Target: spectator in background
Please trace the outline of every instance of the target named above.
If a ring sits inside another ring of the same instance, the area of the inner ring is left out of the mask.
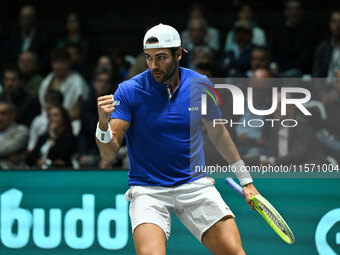
[[[253,72],[258,69],[265,69],[269,70],[270,66],[271,58],[270,53],[266,47],[258,46],[256,47],[254,47],[251,52],[251,57],[250,68],[246,73],[246,77],[250,78],[251,77],[253,76]]]
[[[88,71],[85,64],[84,64],[82,60],[84,59],[82,55],[82,49],[80,44],[76,43],[68,43],[66,46],[66,48],[70,56],[71,66],[71,70],[75,72],[77,72],[82,75],[82,77],[88,80]]]
[[[40,136],[34,149],[28,154],[27,159],[27,163],[32,166],[45,169],[48,168],[59,168],[72,167],[71,159],[73,154],[76,152],[76,139],[72,132],[72,128],[70,119],[67,110],[61,106],[52,106],[48,113],[48,131],[44,135]]]
[[[95,69],[105,69],[111,72],[113,71],[113,64],[111,58],[107,55],[103,55],[99,57],[97,61],[97,64]],[[144,53],[143,56],[145,59]]]
[[[193,50],[195,47],[200,46],[206,46],[211,47],[209,44],[209,40],[204,39],[206,38],[208,26],[206,20],[202,17],[196,17],[191,19],[190,19],[188,23],[188,36],[185,35],[185,30],[182,34],[182,44],[183,48],[189,51],[189,52]]]
[[[30,51],[34,52],[38,58],[40,70],[44,72],[48,70],[49,65],[50,53],[52,42],[52,38],[50,34],[46,31],[41,28],[38,24],[36,9],[30,5],[26,5],[21,8],[19,16],[19,28],[12,33],[10,37],[10,41],[11,55],[12,61],[17,61],[18,56],[23,52]]]
[[[30,133],[28,147],[28,151],[32,151],[36,144],[38,140],[39,136],[40,136],[47,132],[48,126],[48,118],[47,114],[53,105],[54,106],[62,106],[63,102],[63,95],[58,91],[52,90],[48,90],[45,96],[45,104],[42,111],[40,115],[36,116],[33,120],[30,129]]]
[[[206,46],[199,46],[195,48],[193,52],[193,67],[195,68],[197,65],[202,64],[209,64],[214,65],[215,60],[213,51],[208,47]]]
[[[245,112],[237,122],[245,122],[245,125],[236,125],[236,132],[238,145],[237,147],[241,155],[252,154],[262,154],[266,153],[265,146],[263,138],[263,127],[252,127],[247,124],[249,120],[254,119],[258,119],[263,120],[264,116],[253,114],[249,109],[249,107],[245,107]],[[271,104],[271,91],[272,87],[271,83],[263,80],[271,77],[270,72],[266,69],[258,69],[253,72],[251,82],[251,86],[253,89],[253,104],[254,108],[258,110],[266,110],[270,108]]]
[[[340,10],[332,11],[329,25],[331,33],[331,38],[329,38],[320,43],[317,48],[314,60],[313,71],[313,77],[327,77],[334,78],[336,73],[340,68]]]
[[[324,129],[328,132],[328,135],[321,131],[316,134],[319,140],[324,146],[331,155],[335,157],[338,162],[340,162],[340,110],[339,112],[340,106],[340,68],[335,75],[336,79],[332,81],[333,83],[332,90],[328,93],[323,96],[322,101],[326,109],[327,117],[325,120],[321,120],[320,127]]]
[[[101,55],[98,59],[95,67],[94,70],[100,70],[104,69],[110,72],[113,83],[120,83],[122,80],[122,78],[119,72],[118,71],[117,67],[114,63],[111,57],[108,56],[111,54],[103,54],[105,55]],[[145,59],[144,52],[143,54],[143,58]],[[93,82],[92,80],[91,85]]]
[[[57,47],[62,48],[66,47],[68,43],[74,43],[80,45],[81,49],[81,57],[80,62],[85,63],[86,63],[89,53],[89,40],[84,36],[83,31],[84,33],[83,28],[81,20],[79,13],[73,11],[68,13],[67,14],[64,19],[63,24],[63,34],[57,43]]]
[[[37,116],[40,112],[40,107],[38,99],[33,96],[25,91],[23,87],[23,82],[20,73],[19,69],[17,67],[13,67],[7,66],[9,67],[5,67],[3,75],[3,81],[4,89],[5,93],[3,97],[14,105],[16,109],[16,117],[15,121],[19,124],[22,124],[30,128],[31,123],[35,116]]]
[[[217,77],[216,76],[216,71],[215,66],[209,63],[200,63],[196,65],[194,70],[199,73],[203,75],[205,75],[209,78]]]
[[[125,81],[127,78],[128,71],[131,65],[131,62],[128,61],[126,57],[127,57],[127,54],[122,49],[118,49],[114,48],[116,49],[111,49],[111,54],[110,54],[113,66],[112,73],[113,78],[119,82]]]
[[[222,61],[222,70],[224,74],[230,77],[245,77],[245,72],[250,69],[250,65],[251,53],[254,46],[251,41],[252,41],[252,27],[249,21],[237,21],[234,26],[235,36],[235,45],[234,49],[223,54]]]
[[[284,127],[280,125],[274,125],[274,127],[267,126],[268,130],[265,131],[267,135],[266,140],[268,154],[269,158],[263,155],[260,159],[260,163],[264,164],[279,165],[284,165],[308,163],[322,164],[326,162],[324,151],[316,138],[315,130],[307,118],[297,110],[294,104],[287,105],[287,112],[285,116],[281,115],[281,93],[278,93],[278,98],[277,107],[272,118],[281,120],[286,119],[293,119],[297,121],[298,125],[294,127]],[[291,98],[291,94],[287,96]]]
[[[129,79],[142,72],[143,72],[148,69],[148,68],[145,57],[144,53],[139,53],[136,58],[134,63],[130,66],[129,71],[128,69],[127,79]]]
[[[209,47],[205,46],[199,46],[194,49],[193,54],[193,62],[192,60],[193,65],[193,69],[202,74],[204,74],[208,76],[209,77],[220,77],[221,75],[220,69],[216,67],[215,57],[213,52]]]
[[[182,45],[185,49],[190,50],[196,45],[205,45],[217,52],[220,48],[220,35],[219,31],[215,28],[209,25],[207,21],[208,19],[207,8],[199,4],[195,4],[191,6],[189,13],[189,18],[188,29],[183,31],[181,34],[182,41]]]
[[[81,130],[78,139],[78,151],[80,155],[79,160],[79,164],[81,168],[88,167],[98,167],[100,163],[101,159],[95,140],[93,136],[96,130],[98,119],[97,98],[104,95],[113,94],[116,88],[113,84],[111,73],[106,69],[97,69],[94,75],[93,90],[91,90],[90,96],[88,100],[84,103],[82,110],[81,119]]]
[[[265,46],[266,44],[266,36],[264,30],[257,26],[255,21],[253,19],[253,15],[252,8],[250,4],[242,4],[239,9],[238,14],[239,21],[246,21],[251,23],[252,27],[252,43],[257,46]],[[232,51],[236,45],[235,40],[235,31],[234,29],[228,32],[225,43],[224,52]]]
[[[181,62],[181,66],[183,66],[187,67],[191,69],[194,69],[196,65],[202,63],[202,62],[206,63],[208,62],[214,64],[213,62],[215,58],[213,52],[209,47],[202,45],[199,46],[197,46],[182,57]]]
[[[28,130],[25,126],[15,123],[15,106],[8,102],[4,101],[0,101],[0,159],[0,169],[22,169],[26,168],[25,159],[25,153],[28,140]]]
[[[37,73],[38,69],[38,61],[36,56],[34,52],[30,51],[25,51],[27,52],[22,52],[19,57],[18,64],[22,77],[23,83],[23,87],[25,91],[38,98],[38,94],[41,82],[42,82],[43,78],[40,74]]]
[[[273,61],[277,63],[281,78],[282,77],[300,77],[305,73],[311,73],[311,66],[315,44],[314,29],[307,21],[303,19],[303,7],[300,0],[287,0],[285,3],[284,16],[285,14],[285,20],[273,28],[270,47]]]
[[[60,91],[63,95],[63,106],[69,113],[71,120],[79,119],[82,105],[82,101],[87,99],[88,93],[88,86],[83,78],[77,73],[70,70],[71,63],[70,56],[67,50],[63,48],[56,48],[52,53],[52,66],[53,72],[48,75],[43,81],[40,87],[39,96],[40,103],[44,108],[45,100],[45,96],[48,90],[53,90]]]

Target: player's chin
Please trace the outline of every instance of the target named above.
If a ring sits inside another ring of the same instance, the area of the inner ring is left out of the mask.
[[[163,79],[155,79],[156,82],[162,84],[164,84],[165,80]]]

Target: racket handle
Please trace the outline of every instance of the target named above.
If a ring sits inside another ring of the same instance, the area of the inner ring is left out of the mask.
[[[226,184],[227,184],[232,188],[239,194],[242,196],[243,196],[243,194],[242,187],[237,183],[230,177],[226,178]]]

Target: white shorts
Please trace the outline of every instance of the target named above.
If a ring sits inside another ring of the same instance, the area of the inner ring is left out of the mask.
[[[218,192],[214,185],[214,180],[210,178],[204,177],[193,182],[173,187],[143,186],[132,186],[125,194],[125,199],[130,201],[130,206],[129,211],[132,227],[132,233],[138,225],[145,223],[152,223],[157,225],[162,228],[168,240],[170,236],[172,212],[174,212],[181,221],[196,238],[201,242],[202,236],[206,231],[225,216],[229,215],[235,217]]]

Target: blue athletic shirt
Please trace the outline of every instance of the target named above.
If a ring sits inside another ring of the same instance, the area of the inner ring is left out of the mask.
[[[201,80],[191,78],[201,78],[208,82],[207,77],[185,68],[180,67],[181,80],[179,85],[170,97],[167,85],[154,82],[150,69],[120,84],[114,95],[115,108],[110,117],[120,119],[130,122],[130,126],[125,135],[130,163],[129,178],[129,185],[156,186],[173,186],[191,182],[207,174],[201,172],[197,173],[193,172],[195,166],[204,166],[205,162],[201,129],[201,94],[206,92],[200,89],[189,89],[196,85],[191,80]],[[212,100],[207,100],[209,114],[203,117],[209,120],[219,118],[221,114],[217,106],[211,104]]]

